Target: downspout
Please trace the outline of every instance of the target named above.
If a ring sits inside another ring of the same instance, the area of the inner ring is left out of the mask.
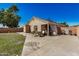
[[[47,25],[47,34],[49,37],[49,22]]]

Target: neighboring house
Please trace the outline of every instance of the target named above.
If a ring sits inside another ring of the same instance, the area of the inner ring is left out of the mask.
[[[62,27],[61,29],[66,31],[67,33],[67,34],[79,36],[79,26],[71,26],[67,27]]]
[[[7,26],[3,26],[3,24],[0,24],[0,28],[9,28]]]
[[[62,33],[67,35],[71,33],[68,32],[70,31],[69,27],[63,26],[61,28]]]
[[[47,35],[52,34],[54,32],[57,34],[61,34],[61,28],[63,25],[57,23],[46,19],[42,19],[37,17],[33,17],[32,20],[27,23],[24,27],[24,32],[30,33],[31,32],[36,31],[41,32],[42,31],[46,31],[47,33]]]
[[[74,35],[77,35],[77,27],[75,26],[70,26],[69,28],[72,33],[70,34]]]
[[[72,33],[72,35],[76,35],[79,36],[79,26],[70,26],[69,28]]]

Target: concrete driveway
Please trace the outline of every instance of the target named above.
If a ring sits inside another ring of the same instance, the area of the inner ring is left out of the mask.
[[[51,36],[39,37],[35,37],[31,34],[27,34],[26,37],[25,43],[23,48],[22,55],[23,56],[79,56],[79,40],[77,36],[64,35],[58,36]]]

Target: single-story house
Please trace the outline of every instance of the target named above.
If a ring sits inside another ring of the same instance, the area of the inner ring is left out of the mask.
[[[61,29],[62,25],[63,27],[64,25],[59,24],[55,22],[49,20],[36,17],[33,17],[32,20],[29,21],[24,27],[24,32],[29,33],[35,31],[41,32],[42,31],[46,31],[47,33],[47,35],[49,35],[53,33],[54,32],[57,34],[61,34],[62,33]]]
[[[8,28],[8,26],[3,26],[3,24],[0,24],[0,28]]]

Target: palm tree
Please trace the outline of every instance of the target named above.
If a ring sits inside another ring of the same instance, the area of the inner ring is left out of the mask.
[[[18,11],[19,11],[19,10],[16,5],[13,5],[8,9],[15,13]]]

